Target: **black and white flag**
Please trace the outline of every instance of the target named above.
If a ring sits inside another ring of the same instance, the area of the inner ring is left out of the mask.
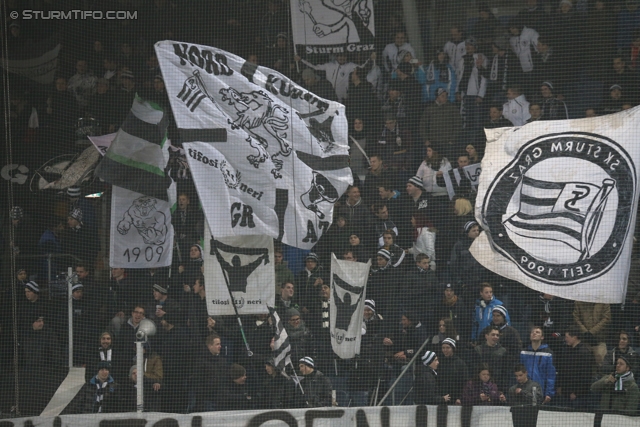
[[[453,168],[447,167],[444,171],[443,177],[450,200],[454,200],[455,196],[462,197],[469,197],[469,191],[476,191],[479,182],[479,178],[481,171],[481,164],[477,163],[463,167],[462,171],[458,168]]]
[[[362,52],[366,51],[370,54],[375,48],[374,0],[347,0],[338,2],[331,0],[290,0],[292,23],[292,33],[294,44],[301,47],[307,55],[333,53]]]
[[[273,364],[282,372],[284,371],[286,365],[291,365],[291,361],[290,357],[291,353],[291,346],[288,335],[282,320],[274,308],[269,307],[269,311],[272,318],[275,329],[273,351]]]
[[[263,235],[257,236],[213,237],[207,221],[205,225],[205,235],[212,238],[205,238],[203,255],[204,265],[205,286],[207,298],[207,307],[209,315],[236,315],[231,301],[229,291],[233,294],[235,303],[240,315],[261,314],[267,313],[267,306],[275,306],[275,294],[272,287],[275,282],[274,253],[273,239]]]
[[[171,221],[171,213],[172,201],[166,201],[118,187],[113,185],[111,210],[110,247],[110,267],[125,268],[153,268],[171,266],[172,256],[174,231]],[[175,187],[172,191],[175,195]],[[169,198],[174,200],[175,196]]]
[[[614,114],[588,119],[536,122],[523,127],[487,130],[488,142],[482,165],[476,208],[476,218],[485,230],[472,244],[471,253],[486,268],[538,291],[573,300],[603,303],[620,303],[624,301],[629,270],[638,198],[637,178],[640,161],[640,149],[634,137],[640,123],[640,107]]]
[[[330,328],[331,340],[333,350],[341,359],[350,359],[360,353],[360,348],[364,307],[364,302],[366,298],[366,285],[370,270],[371,262],[364,263],[349,261],[339,260],[332,253],[331,266]]]
[[[176,122],[180,132],[190,168],[207,220],[216,227],[217,237],[264,234],[298,248],[310,249],[328,228],[332,220],[333,205],[352,182],[348,161],[347,122],[343,105],[317,97],[276,71],[253,65],[230,53],[210,47],[163,40],[155,46]]]

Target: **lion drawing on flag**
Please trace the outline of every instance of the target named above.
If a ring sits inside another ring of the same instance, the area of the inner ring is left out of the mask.
[[[233,129],[242,129],[249,134],[247,140],[252,148],[257,149],[257,155],[250,155],[246,158],[255,168],[259,168],[260,164],[265,162],[269,156],[267,149],[269,145],[268,137],[265,133],[260,134],[261,128],[265,131],[279,143],[279,151],[271,155],[271,159],[275,166],[271,172],[275,178],[282,178],[280,172],[284,162],[276,157],[281,156],[289,156],[293,150],[291,144],[285,140],[289,126],[288,110],[277,104],[262,90],[257,90],[245,93],[230,87],[227,89],[222,89],[218,92],[222,95],[222,101],[235,108],[237,117],[234,121],[227,120]]]
[[[160,245],[164,244],[167,234],[166,215],[156,209],[157,199],[149,196],[144,196],[135,200],[127,211],[124,213],[123,218],[117,225],[117,229],[120,234],[127,235],[132,225],[137,229],[145,244],[156,245]]]

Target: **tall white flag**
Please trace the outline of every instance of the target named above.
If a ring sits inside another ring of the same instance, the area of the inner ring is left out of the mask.
[[[207,220],[216,227],[215,237],[265,234],[293,246],[310,249],[331,224],[333,205],[353,181],[348,164],[347,122],[343,105],[317,97],[275,71],[249,63],[230,53],[210,47],[163,40],[155,46],[175,119],[178,126],[189,165]]]
[[[614,114],[588,119],[537,122],[518,128],[487,130],[488,142],[482,165],[476,208],[476,218],[485,230],[471,246],[471,253],[486,268],[538,291],[573,300],[603,303],[620,303],[624,301],[632,247],[638,197],[637,180],[640,162],[640,148],[634,136],[640,125],[640,107]]]
[[[238,314],[243,315],[269,313],[267,306],[271,307],[275,305],[274,285],[275,281],[274,254],[273,238],[264,235],[224,237],[212,236],[208,221],[205,225],[205,236],[203,261],[208,314],[213,315],[236,315],[230,296],[230,290],[233,295]]]
[[[341,359],[350,359],[360,353],[360,348],[364,307],[364,302],[366,298],[366,285],[370,270],[371,262],[364,263],[349,261],[339,260],[332,253],[331,265],[330,327],[332,349]]]
[[[118,187],[113,185],[111,212],[110,245],[110,266],[121,268],[150,268],[171,266],[172,256],[174,231],[171,221],[171,211],[172,201],[166,201]]]

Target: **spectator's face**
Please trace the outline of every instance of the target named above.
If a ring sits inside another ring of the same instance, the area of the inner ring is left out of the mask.
[[[480,232],[479,226],[475,225],[469,230],[468,235],[469,238],[473,239],[477,238]]]
[[[615,100],[619,100],[620,99],[622,94],[620,90],[620,89],[617,89],[617,88],[610,91],[610,95],[611,99]]]
[[[275,252],[274,254],[275,264],[277,265],[281,265],[283,262],[283,254],[280,252]]]
[[[541,117],[541,108],[540,106],[536,104],[532,104],[529,108],[529,112],[531,116],[533,119],[537,119]]]
[[[587,109],[585,113],[585,117],[588,118],[592,118],[597,116],[597,115],[594,109]]]
[[[89,273],[85,267],[78,266],[80,267],[76,267],[75,272],[78,277],[81,281],[89,276]]]
[[[279,37],[278,39],[277,37],[276,44],[277,48],[282,49],[286,48],[287,46],[287,41],[285,38],[281,37]]]
[[[68,87],[67,84],[67,80],[63,78],[57,78],[55,82],[56,91],[61,92],[66,92]]]
[[[300,365],[299,363],[299,369],[302,375],[308,375],[312,373],[313,371],[313,369],[306,365],[301,363]]]
[[[497,311],[493,311],[492,314],[492,319],[494,324],[498,326],[500,326],[504,324],[505,322],[505,320],[503,316],[498,312]]]
[[[198,259],[202,256],[201,255],[199,248],[195,246],[192,246],[190,249],[190,258],[193,259]]]
[[[340,64],[345,64],[347,60],[347,56],[345,55],[340,55],[336,56],[336,61]]]
[[[388,234],[384,234],[383,237],[383,241],[385,246],[392,246],[394,243],[394,239],[392,235]]]
[[[153,83],[154,89],[157,92],[164,92],[165,90],[165,85],[163,80],[161,79],[159,79],[155,78]]]
[[[613,67],[615,71],[620,72],[624,70],[626,65],[622,58],[614,58],[613,61]]]
[[[287,283],[282,289],[282,297],[287,299],[291,299],[294,295],[294,285],[290,283]]]
[[[383,220],[387,220],[389,216],[388,212],[388,208],[385,206],[382,207],[382,208],[377,211],[376,215],[379,219]]]
[[[411,183],[407,183],[406,188],[406,190],[409,196],[414,197],[418,195],[419,195],[420,189],[412,184]]]
[[[427,158],[430,159],[433,157],[433,149],[429,147],[427,147],[426,152]]]
[[[511,27],[510,26],[509,31],[512,36],[519,36],[520,34],[520,29],[516,27]]]
[[[155,301],[161,301],[163,298],[163,294],[157,291],[158,290],[153,290],[153,296]]]
[[[346,220],[344,218],[340,217],[339,217],[336,222],[336,225],[341,228],[346,226]]]
[[[476,156],[477,154],[477,152],[474,146],[472,145],[467,145],[466,149],[465,149],[469,156]]]
[[[405,43],[406,43],[406,36],[404,32],[397,32],[395,36],[395,42],[396,46],[400,47],[401,46]]]
[[[560,6],[561,13],[565,14],[569,12],[572,8],[572,5],[568,3],[564,2],[566,3],[562,3],[561,8]]]
[[[535,328],[531,330],[530,335],[530,339],[531,341],[535,341],[537,342],[542,340],[543,338],[543,334],[540,328]]]
[[[469,165],[469,158],[466,156],[460,156],[457,161],[459,169]]]
[[[272,365],[268,364],[265,365],[265,370],[269,376],[272,376],[276,374],[275,369]]]
[[[131,374],[130,378],[133,383],[137,383],[137,369],[134,369],[132,373]]]
[[[215,356],[220,354],[221,350],[221,341],[219,338],[215,338],[217,339],[214,339],[212,344],[207,345],[208,348],[211,353]]]
[[[486,383],[487,382],[490,380],[490,374],[488,370],[482,370],[479,374],[479,378],[481,381]]]
[[[25,295],[27,300],[31,302],[33,302],[37,300],[38,298],[38,294],[27,288],[25,288]]]
[[[34,331],[38,331],[43,329],[44,325],[44,321],[43,318],[38,318],[32,325]]]
[[[481,298],[485,301],[490,301],[493,297],[493,291],[491,287],[485,287],[481,290],[480,294]]]
[[[132,312],[131,316],[134,324],[137,324],[141,322],[145,317],[145,310],[141,307],[136,307]],[[154,297],[157,292],[158,291],[154,291]]]
[[[245,374],[239,378],[233,380],[234,382],[235,383],[240,385],[245,384],[245,383],[247,379],[247,375]]]
[[[193,291],[196,295],[197,294],[202,291],[203,288],[200,282],[200,280],[196,280],[193,286]]]
[[[448,102],[448,93],[445,91],[444,91],[437,95],[436,100],[438,104],[443,104],[447,102]]]
[[[402,316],[401,321],[401,323],[402,327],[406,329],[407,328],[411,326],[412,324],[411,320],[406,317],[407,316]]]
[[[371,319],[374,314],[374,313],[369,307],[365,307],[364,310],[364,319],[368,320]]]
[[[515,372],[515,377],[518,384],[524,384],[527,382],[528,378],[527,372],[523,372],[519,371],[517,372]]]
[[[467,54],[472,55],[476,52],[476,47],[473,45],[469,43],[465,43],[465,47]]]
[[[439,62],[440,63],[444,63],[447,58],[446,53],[444,52],[439,52],[437,58]]]
[[[565,343],[569,346],[573,347],[574,346],[578,343],[579,339],[580,338],[572,336],[568,333],[565,333]]]
[[[288,321],[291,326],[296,328],[300,326],[301,318],[299,315],[293,315]]]
[[[508,89],[506,95],[509,100],[512,100],[518,97],[519,95],[517,92],[512,89]]]
[[[103,349],[108,349],[112,344],[112,339],[111,335],[107,334],[104,335],[100,337],[100,344]]]
[[[544,85],[542,85],[540,90],[543,98],[548,98],[552,97],[552,93],[550,88],[548,86]]]
[[[386,266],[388,262],[389,261],[385,258],[381,256],[376,256],[376,262],[378,267],[381,268]]]
[[[113,268],[111,269],[112,277],[115,279],[120,279],[124,277],[124,272],[126,271],[122,268]]]
[[[441,348],[442,350],[443,355],[446,357],[452,357],[454,353],[453,348],[448,344],[442,344]]]
[[[495,107],[491,107],[490,110],[490,119],[494,121],[497,121],[502,115],[502,114],[501,110]]]
[[[460,42],[462,38],[462,34],[461,31],[457,28],[451,28],[450,31],[451,40]]]
[[[188,209],[187,208],[190,202],[188,196],[184,195],[180,195],[178,200],[179,208],[182,210]]]
[[[309,259],[306,259],[305,264],[306,268],[310,271],[313,271],[317,266],[317,261],[311,258],[307,258]]]
[[[439,326],[438,328],[440,333],[446,333],[446,325],[443,319],[439,321]]]
[[[627,364],[623,359],[619,358],[616,363],[616,367],[615,369],[617,374],[621,375],[624,374],[630,370],[630,368]]]
[[[100,381],[104,382],[108,380],[109,374],[110,373],[109,369],[105,368],[101,368],[99,371],[97,376]]]
[[[446,299],[450,299],[454,297],[455,296],[455,292],[454,292],[453,288],[447,288],[444,290],[444,294]]]
[[[257,55],[253,54],[250,54],[247,60],[249,63],[257,65],[258,63],[258,59]]]
[[[439,363],[437,356],[429,365],[430,368],[434,370],[437,370]]]
[[[379,171],[382,166],[382,162],[380,158],[376,156],[372,156],[374,157],[370,157],[370,166],[372,171]]]
[[[354,124],[354,129],[359,132],[363,130],[363,121],[359,119],[355,119]]]
[[[396,120],[386,120],[385,123],[385,127],[389,130],[394,130],[396,126]]]
[[[22,282],[26,281],[27,277],[27,272],[23,270],[17,274],[17,280]]]
[[[88,66],[86,61],[78,61],[76,64],[76,72],[79,74],[85,74],[87,71]]]
[[[77,300],[81,300],[83,297],[83,289],[77,289],[79,290],[75,290],[72,294],[73,298]]]
[[[322,284],[320,290],[320,295],[323,300],[327,301],[330,299],[331,291],[330,286],[326,284]]]
[[[498,344],[499,340],[499,332],[496,330],[491,330],[491,332],[490,333],[485,335],[485,339],[486,339],[488,345],[493,347],[494,346]]]
[[[420,268],[424,270],[428,270],[430,267],[430,262],[429,258],[425,258],[416,264],[420,267]]]
[[[390,101],[396,101],[400,96],[400,91],[393,89],[389,89],[388,92],[388,96]]]
[[[349,261],[353,261],[355,262],[356,260],[352,252],[348,252],[343,255],[343,260]]]
[[[73,229],[78,227],[81,224],[77,220],[71,217],[68,217],[67,222],[68,226]]]
[[[380,198],[386,200],[390,199],[392,197],[393,193],[393,191],[391,190],[389,190],[384,187],[379,187],[378,189]]]
[[[361,198],[359,189],[357,187],[353,187],[349,190],[348,195],[348,200],[350,204],[354,204],[358,202]]]
[[[620,349],[624,349],[628,348],[629,344],[629,339],[628,335],[624,334],[620,334],[619,338],[618,347]]]
[[[350,245],[355,246],[359,245],[360,243],[360,238],[356,235],[352,235],[349,237],[349,241]]]

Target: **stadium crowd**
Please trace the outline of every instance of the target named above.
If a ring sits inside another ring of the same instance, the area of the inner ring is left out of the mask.
[[[177,247],[172,268],[143,270],[107,269],[100,260],[100,240],[107,239],[109,223],[99,220],[99,207],[109,199],[86,199],[87,187],[73,186],[43,206],[40,200],[8,205],[2,215],[2,291],[0,317],[0,412],[9,413],[17,401],[21,415],[39,415],[66,375],[67,301],[49,280],[67,265],[54,259],[52,268],[32,255],[72,254],[78,281],[73,287],[74,365],[86,367],[87,382],[64,413],[135,412],[137,375],[144,375],[145,410],[179,413],[227,410],[370,405],[375,394],[384,395],[426,341],[411,371],[400,379],[388,404],[513,405],[549,405],[636,413],[640,396],[633,373],[639,367],[640,283],[638,260],[634,256],[625,303],[613,305],[572,301],[534,291],[483,269],[468,250],[481,231],[474,218],[475,188],[463,168],[481,162],[486,147],[484,129],[524,125],[533,121],[588,117],[620,112],[639,103],[640,1],[527,0],[522,11],[506,20],[497,18],[486,3],[478,1],[478,18],[436,30],[449,35],[445,44],[425,43],[423,64],[408,40],[397,2],[376,2],[378,53],[305,58],[293,51],[287,2],[281,0],[249,1],[129,1],[117,2],[139,12],[138,21],[70,22],[61,34],[52,22],[6,21],[2,47],[9,58],[21,58],[45,36],[62,38],[58,70],[51,88],[13,77],[10,95],[10,128],[15,155],[26,152],[47,157],[74,148],[76,119],[93,118],[104,133],[116,132],[129,111],[135,94],[170,108],[152,43],[167,38],[228,49],[252,63],[276,69],[323,98],[340,100],[346,107],[354,184],[336,204],[332,225],[308,254],[275,242],[276,309],[289,335],[293,365],[282,374],[272,361],[274,319],[266,314],[243,319],[245,337],[254,355],[248,356],[235,317],[208,315],[202,266],[204,218],[188,169],[178,176],[179,205],[172,219]],[[344,361],[333,353],[329,333],[330,253],[348,261],[373,262],[367,286],[360,356]],[[145,345],[143,374],[135,368],[135,332],[143,318],[155,321],[159,332]],[[438,0],[431,24],[444,14],[467,15]],[[169,128],[173,147],[181,146],[175,126]],[[48,222],[44,228],[36,218],[45,210]],[[92,8],[110,8],[99,1],[90,2]],[[10,10],[20,11],[17,1],[8,1]]]

